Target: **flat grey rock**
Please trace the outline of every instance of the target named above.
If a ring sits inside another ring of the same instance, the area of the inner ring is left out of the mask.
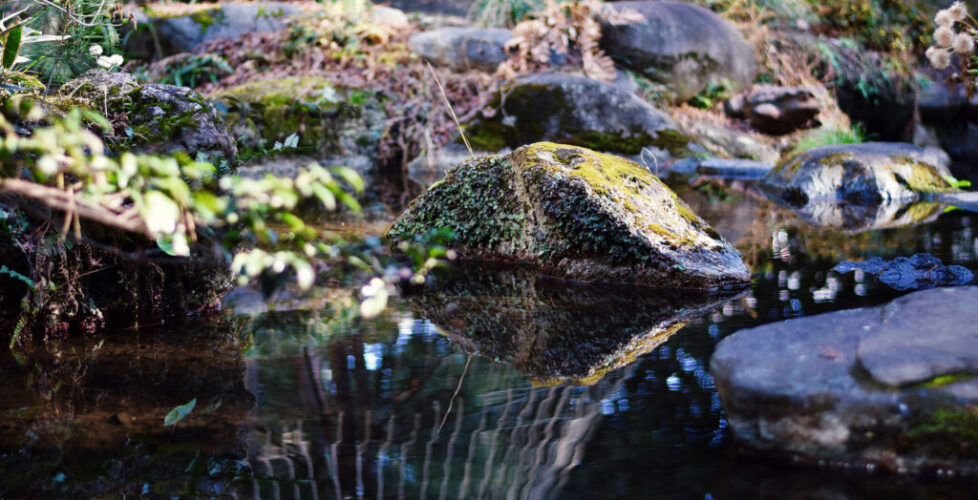
[[[915,294],[895,300],[884,308],[883,325],[858,343],[857,358],[876,380],[892,386],[897,386],[924,382],[943,375],[978,374],[978,287],[936,289],[926,294]]]
[[[789,455],[801,462],[858,465],[873,464],[901,474],[943,468],[963,474],[978,474],[978,445],[967,423],[973,420],[978,397],[978,339],[975,335],[977,287],[957,287],[916,292],[879,307],[848,310],[779,322],[737,332],[719,343],[710,363],[729,423],[736,438],[750,447]],[[949,381],[935,378],[943,375],[957,375]]]

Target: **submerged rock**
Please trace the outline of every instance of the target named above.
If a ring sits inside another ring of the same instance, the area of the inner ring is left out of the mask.
[[[853,465],[872,464],[900,473],[942,469],[965,474],[978,474],[978,410],[978,338],[971,326],[978,322],[978,287],[958,287],[912,293],[881,307],[848,310],[776,323],[738,332],[720,342],[711,361],[711,370],[735,437],[751,447],[783,453],[804,461]]]
[[[551,143],[538,143],[520,148],[506,156],[490,156],[462,162],[408,207],[387,235],[396,240],[409,239],[435,228],[448,227],[456,233],[454,245],[462,259],[526,264],[560,278],[588,282],[608,282],[704,289],[738,287],[750,280],[750,273],[737,252],[656,177],[631,161],[581,148]]]
[[[498,65],[509,57],[503,46],[513,35],[509,29],[492,28],[446,27],[411,35],[407,44],[413,52],[437,66],[447,67],[456,70],[479,69],[486,71],[495,71]]]
[[[958,265],[944,266],[941,260],[927,253],[922,253],[908,257],[899,257],[890,261],[877,257],[861,262],[842,262],[832,269],[840,274],[860,270],[868,274],[879,275],[880,281],[897,290],[912,290],[933,288],[939,286],[967,284],[974,279],[973,273],[965,267]]]
[[[621,24],[603,23],[602,28],[601,46],[615,61],[648,77],[671,85],[681,99],[690,99],[712,83],[725,83],[736,89],[749,86],[754,80],[756,69],[753,50],[735,27],[709,10],[691,3],[660,1],[625,1],[609,3],[614,8],[636,11],[646,18],[641,21]]]
[[[654,146],[674,153],[687,147],[688,139],[670,117],[620,86],[595,80],[582,76],[556,73],[532,76],[520,79],[501,92],[492,105],[497,111],[493,117],[480,119],[468,126],[466,133],[473,144],[486,150],[497,151],[505,147],[516,147],[538,141],[551,141],[580,146],[596,150],[638,155],[645,146]]]
[[[584,385],[595,384],[610,371],[623,367],[662,344],[688,322],[720,306],[731,298],[700,294],[663,294],[633,287],[615,287],[565,283],[544,279],[526,270],[501,270],[470,266],[457,270],[447,277],[439,277],[434,286],[406,298],[423,316],[434,323],[467,352],[509,363],[539,384],[550,385],[567,382]]]
[[[944,177],[951,173],[934,152],[905,143],[863,143],[823,146],[789,156],[765,176],[760,185],[774,197],[794,207],[801,207],[811,202],[829,202],[865,205],[877,205],[888,201],[909,202],[927,199],[928,195],[956,190]]]

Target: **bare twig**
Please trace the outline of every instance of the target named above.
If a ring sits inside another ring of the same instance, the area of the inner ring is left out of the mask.
[[[427,66],[430,72],[439,88],[443,99],[456,125],[466,147],[471,157],[475,157],[471,146],[461,127],[460,123],[448,98],[444,88],[440,80],[434,70],[430,62],[426,61]]]

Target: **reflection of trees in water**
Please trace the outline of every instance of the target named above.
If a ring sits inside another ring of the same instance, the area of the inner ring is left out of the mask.
[[[620,389],[624,376],[619,372],[590,387],[559,386],[534,388],[509,367],[480,358],[468,359],[446,352],[447,341],[427,328],[427,334],[409,336],[407,342],[387,341],[377,370],[367,370],[377,344],[364,344],[362,335],[336,336],[325,349],[305,349],[300,356],[268,365],[255,362],[249,363],[249,379],[253,387],[264,386],[258,397],[271,412],[258,418],[266,427],[252,436],[248,456],[257,478],[237,491],[239,497],[281,498],[404,497],[472,498],[546,498],[559,491],[582,456],[583,448],[602,416],[602,401]],[[272,394],[267,380],[279,390],[291,385],[291,391]]]

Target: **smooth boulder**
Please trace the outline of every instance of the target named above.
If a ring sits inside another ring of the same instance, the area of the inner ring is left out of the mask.
[[[712,83],[726,83],[736,90],[747,87],[754,81],[756,70],[753,50],[738,30],[730,23],[705,8],[686,2],[626,1],[609,3],[613,8],[631,10],[643,15],[645,20],[620,24],[602,22],[601,48],[620,64],[653,79],[671,85],[681,99],[690,99]]]
[[[978,287],[954,287],[915,292],[878,307],[848,310],[785,321],[740,331],[720,341],[711,361],[711,371],[735,437],[753,448],[788,454],[800,461],[854,466],[873,465],[903,474],[941,469],[960,474],[978,474],[978,410],[978,338],[972,326],[978,321]]]
[[[470,159],[452,169],[444,180],[433,185],[398,217],[388,234],[394,241],[413,239],[435,229],[449,227],[457,235],[453,245],[464,260],[527,264],[543,273],[565,279],[586,282],[626,283],[711,290],[742,287],[751,276],[739,253],[650,172],[630,161],[578,147],[549,143],[535,143],[505,155]]]
[[[459,70],[478,69],[491,72],[502,62],[509,58],[503,46],[513,35],[509,29],[494,28],[445,27],[429,31],[412,34],[408,40],[408,47],[419,56],[437,66]]]
[[[643,147],[652,146],[675,153],[687,147],[688,139],[681,131],[680,126],[669,116],[620,86],[576,75],[556,73],[531,76],[517,80],[502,91],[491,104],[496,113],[490,118],[480,118],[466,126],[466,134],[474,145],[490,151],[497,151],[505,147],[516,147],[538,141],[550,141],[580,146],[601,151],[629,154],[639,154]]]

